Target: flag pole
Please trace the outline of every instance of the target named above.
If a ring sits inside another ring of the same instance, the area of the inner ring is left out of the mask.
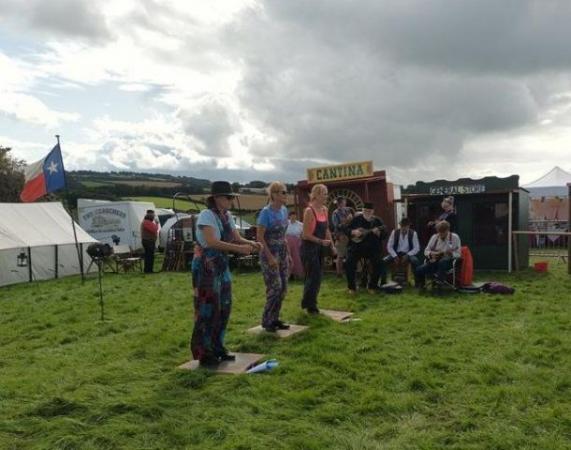
[[[68,211],[70,215],[71,219],[74,238],[80,269],[82,283],[86,282],[85,281],[84,269],[83,260],[83,256],[80,250],[80,247],[78,242],[76,229],[71,207],[69,203],[69,192],[68,188],[67,177],[65,171],[63,160],[63,154],[61,160],[62,164],[62,168],[64,179],[65,191],[67,199],[68,207]],[[60,135],[56,133],[57,144],[61,153],[60,139]]]

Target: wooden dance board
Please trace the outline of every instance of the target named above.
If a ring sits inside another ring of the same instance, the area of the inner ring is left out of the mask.
[[[292,336],[296,334],[304,331],[310,327],[307,326],[290,324],[290,328],[286,330],[278,330],[275,332],[266,332],[261,325],[248,329],[248,333],[258,335],[274,335],[280,338],[286,338]]]
[[[353,314],[352,312],[334,310],[320,309],[321,314],[322,314],[330,318],[335,321],[339,322],[343,322],[347,321],[352,318]]]
[[[215,373],[228,374],[238,374],[245,373],[250,368],[257,364],[261,360],[263,359],[265,355],[252,353],[231,353],[236,356],[236,361],[229,361],[221,362],[216,368],[210,369],[205,369]],[[200,368],[198,360],[191,360],[177,367],[183,370],[196,370]]]

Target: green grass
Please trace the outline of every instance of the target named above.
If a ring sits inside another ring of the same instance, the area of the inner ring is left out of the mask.
[[[92,181],[81,181],[81,183],[84,187],[89,188],[93,188],[98,187],[109,186],[113,184],[108,182]]]
[[[185,372],[175,368],[189,357],[188,342],[192,329],[192,304],[189,274],[106,274],[103,281],[108,322],[100,323],[96,278],[91,277],[83,286],[78,277],[0,288],[0,449],[110,449],[121,448],[146,449],[264,449],[563,449],[571,446],[571,326],[570,303],[571,279],[560,264],[552,264],[550,273],[493,274],[482,278],[501,280],[518,288],[515,296],[465,295],[419,295],[412,291],[393,296],[361,294],[347,299],[342,281],[326,275],[320,298],[321,307],[350,309],[362,320],[340,325],[322,317],[306,317],[299,309],[301,283],[293,283],[284,306],[284,319],[312,327],[306,333],[281,341],[268,336],[249,336],[245,330],[258,323],[264,301],[264,289],[260,273],[235,273],[234,303],[227,343],[231,350],[264,353],[279,360],[281,366],[267,374],[216,377],[203,371]]]
[[[147,202],[151,202],[155,204],[155,207],[162,208],[173,208],[173,199],[164,197],[156,197],[150,196],[146,197],[142,196],[143,197],[129,197],[124,200],[129,200]],[[196,203],[181,199],[177,199],[175,205],[178,210],[195,210],[197,207],[202,208],[205,206],[198,202]]]
[[[157,208],[166,208],[171,209],[173,206],[172,198],[156,197],[129,197],[124,200],[140,201],[145,202],[153,202]],[[195,211],[197,207],[201,208],[201,209],[205,208],[205,205],[199,202],[194,203],[186,200],[176,199],[176,206],[178,210],[191,210]],[[255,224],[256,220],[255,218],[255,214],[251,212],[244,212],[242,215],[243,220],[244,220],[251,224]],[[234,214],[237,214],[237,211],[234,211]]]

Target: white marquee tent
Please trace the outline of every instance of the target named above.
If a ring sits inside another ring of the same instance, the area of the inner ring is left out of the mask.
[[[549,197],[568,197],[568,191],[567,184],[571,182],[571,174],[557,166],[540,178],[531,183],[524,185],[523,187],[530,192],[530,197],[534,198]]]
[[[70,216],[58,201],[48,203],[0,203],[0,286],[23,282],[50,279],[80,273],[80,265]],[[83,252],[84,267],[87,267],[89,260],[86,251],[88,244],[98,242],[76,224],[77,239]]]

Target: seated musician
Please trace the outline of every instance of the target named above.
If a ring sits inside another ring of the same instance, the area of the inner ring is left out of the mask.
[[[386,234],[385,227],[381,219],[374,215],[374,208],[372,203],[366,202],[364,205],[362,214],[357,214],[346,227],[346,232],[349,239],[347,252],[346,271],[348,286],[348,292],[353,295],[356,290],[356,272],[358,261],[364,258],[368,262],[370,271],[369,278],[367,285],[370,293],[373,293],[377,291],[378,280],[384,268],[381,258],[382,241]]]
[[[423,289],[425,282],[425,278],[427,274],[437,274],[437,280],[444,281],[448,270],[452,268],[454,259],[460,258],[460,254],[461,243],[458,235],[450,231],[450,224],[446,221],[441,221],[436,224],[436,229],[437,233],[432,236],[427,245],[424,253],[427,259],[422,265],[418,266],[415,272],[416,278],[416,286]]]
[[[384,258],[384,263],[389,264],[395,261],[399,264],[405,264],[410,263],[414,272],[420,262],[417,256],[420,251],[420,246],[418,236],[416,232],[410,228],[410,220],[404,216],[399,223],[400,226],[398,230],[393,230],[390,235],[387,245],[387,250],[389,254]]]

